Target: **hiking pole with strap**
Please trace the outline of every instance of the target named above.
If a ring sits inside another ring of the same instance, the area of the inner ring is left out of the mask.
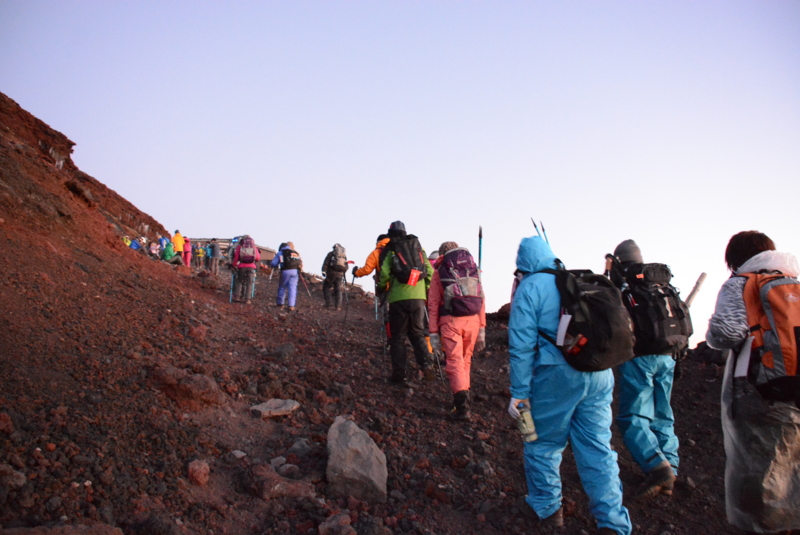
[[[233,268],[231,270],[231,282],[229,296],[229,303],[232,303],[232,299],[234,287],[235,276],[235,272]]]
[[[251,293],[251,298],[249,299],[254,299],[256,292],[257,272],[257,267],[254,273],[252,288]]]

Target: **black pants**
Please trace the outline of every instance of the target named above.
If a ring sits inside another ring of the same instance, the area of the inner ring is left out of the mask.
[[[337,309],[341,306],[343,292],[342,291],[342,286],[344,277],[344,273],[331,273],[329,272],[324,280],[322,289],[326,307],[330,306],[332,301],[330,293],[332,288],[333,292],[333,300]]]
[[[390,350],[392,365],[392,380],[397,381],[406,379],[406,364],[407,358],[406,354],[405,341],[408,337],[414,350],[416,360],[421,370],[428,365],[431,357],[425,337],[426,317],[425,313],[426,301],[421,299],[412,299],[392,302],[389,308],[389,318],[391,335]]]

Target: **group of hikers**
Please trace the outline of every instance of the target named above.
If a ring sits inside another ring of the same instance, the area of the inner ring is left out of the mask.
[[[686,353],[693,330],[689,312],[692,295],[684,302],[670,282],[673,274],[665,264],[645,263],[639,246],[632,240],[622,241],[606,259],[606,271],[603,275],[584,270],[567,270],[554,254],[545,234],[522,239],[518,250],[508,329],[510,390],[509,415],[517,421],[523,438],[523,459],[528,493],[517,506],[525,515],[553,529],[564,526],[560,470],[563,451],[569,442],[599,535],[629,535],[633,528],[623,497],[617,455],[611,445],[612,405],[616,376],[618,409],[615,420],[627,449],[643,473],[643,482],[632,495],[641,501],[672,494],[680,463],[671,399],[677,363]],[[726,509],[729,522],[748,533],[798,533],[800,522],[800,389],[797,360],[800,341],[800,268],[794,255],[777,252],[773,241],[758,231],[734,234],[724,255],[732,276],[722,287],[705,337],[709,347],[729,351],[722,388],[722,418],[726,457]],[[380,318],[389,348],[391,368],[388,383],[402,387],[412,381],[435,380],[434,364],[443,356],[452,397],[448,418],[463,421],[471,419],[471,357],[486,347],[486,316],[480,266],[467,249],[450,240],[428,255],[402,221],[395,221],[377,240],[363,267],[352,267],[353,279],[373,274],[376,291],[376,315]],[[303,263],[292,242],[284,242],[269,266],[281,270],[275,305],[294,311]],[[247,234],[227,254],[235,275],[234,296],[245,303],[251,298],[261,253]],[[337,242],[322,263],[324,306],[340,311],[345,280],[350,265],[344,248]],[[409,373],[406,342],[412,346],[418,371]]]
[[[519,508],[545,525],[557,528],[564,524],[559,468],[563,451],[569,441],[599,534],[628,535],[633,528],[623,498],[616,453],[611,446],[612,400],[616,373],[618,388],[617,424],[627,448],[645,476],[634,497],[639,500],[672,494],[680,463],[671,400],[676,362],[687,349],[692,329],[687,307],[669,282],[672,276],[667,265],[644,263],[640,247],[632,240],[624,240],[607,259],[606,277],[579,271],[567,272],[552,251],[545,235],[522,239],[517,256],[517,278],[509,318],[510,392],[509,414],[516,419],[530,416],[537,432],[523,443],[528,494]],[[800,518],[800,386],[797,363],[800,338],[800,289],[797,260],[793,255],[777,252],[773,241],[758,231],[744,231],[731,237],[724,256],[732,275],[720,290],[705,342],[714,349],[733,350],[727,358],[722,390],[722,418],[726,459],[726,510],[729,523],[749,533],[798,533]],[[607,311],[599,318],[591,316],[597,311]],[[615,308],[629,312],[616,316]],[[604,339],[610,329],[617,334]]]
[[[219,275],[219,266],[222,256],[221,247],[215,238],[203,245],[196,243],[192,243],[190,239],[183,236],[178,229],[170,239],[159,234],[155,235],[157,239],[149,241],[145,236],[140,236],[132,240],[126,234],[122,239],[124,244],[130,248],[148,256],[155,260],[161,260],[170,264],[190,266],[196,269],[205,269],[215,276]]]

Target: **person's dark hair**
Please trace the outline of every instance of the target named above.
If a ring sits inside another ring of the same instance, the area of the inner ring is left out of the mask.
[[[743,231],[732,236],[726,248],[725,255],[725,260],[728,267],[732,272],[736,272],[745,262],[754,256],[762,252],[775,250],[775,244],[769,237],[762,233],[757,231]]]
[[[387,234],[380,234],[377,239],[376,242],[379,242],[389,237]]]

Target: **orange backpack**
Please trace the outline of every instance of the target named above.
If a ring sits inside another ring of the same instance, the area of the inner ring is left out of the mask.
[[[748,378],[765,399],[790,402],[795,402],[800,409],[800,376],[798,367],[800,339],[800,282],[795,278],[776,272],[765,273],[761,272],[738,275],[747,279],[743,293],[750,335],[754,338],[751,349],[751,356],[748,368]]]

